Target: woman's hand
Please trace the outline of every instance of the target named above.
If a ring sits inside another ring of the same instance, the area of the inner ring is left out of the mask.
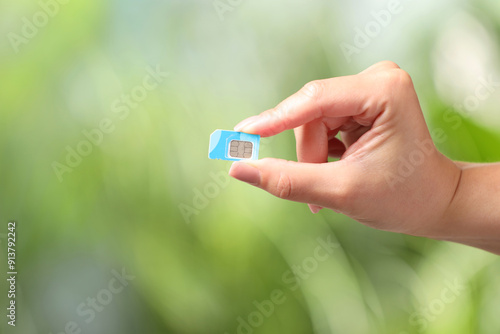
[[[229,173],[234,178],[250,183],[281,198],[310,204],[311,211],[315,212],[324,207],[340,212],[377,229],[438,238],[446,235],[449,228],[444,218],[454,198],[461,176],[462,169],[437,151],[431,139],[410,76],[392,62],[381,62],[357,75],[314,81],[307,84],[298,92],[285,100],[276,107],[243,121],[236,126],[234,130],[266,136],[272,136],[288,129],[294,129],[295,133],[298,162],[272,159],[234,163]],[[328,162],[328,156],[340,157],[340,161]],[[341,140],[335,138],[339,132]]]

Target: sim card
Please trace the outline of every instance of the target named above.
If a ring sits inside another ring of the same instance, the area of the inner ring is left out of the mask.
[[[209,152],[208,157],[211,159],[217,159],[233,161],[246,160],[257,160],[258,156],[260,137],[259,135],[251,134],[240,132],[224,130],[217,130],[212,133],[210,137]]]

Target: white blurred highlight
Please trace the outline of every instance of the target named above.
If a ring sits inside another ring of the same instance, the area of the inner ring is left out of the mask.
[[[485,24],[467,12],[460,11],[444,22],[443,26],[438,34],[433,54],[434,78],[437,91],[443,101],[455,107],[458,112],[483,126],[497,128],[500,124],[500,114],[497,109],[500,102],[500,85],[491,85],[485,86],[484,81],[500,82],[500,72],[498,67],[499,51],[496,45],[494,33]]]

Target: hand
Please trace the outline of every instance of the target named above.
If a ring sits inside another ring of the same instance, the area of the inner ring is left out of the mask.
[[[261,188],[280,198],[308,203],[313,213],[324,207],[345,214],[365,224],[379,229],[416,235],[437,237],[446,234],[446,227],[443,219],[454,197],[461,175],[461,168],[437,151],[431,139],[410,76],[392,62],[381,62],[356,75],[315,81],[307,84],[298,92],[282,102],[276,107],[243,121],[236,126],[235,130],[267,136],[272,136],[288,129],[294,129],[298,162],[273,159],[233,163],[229,173],[233,177]],[[328,156],[340,157],[340,161],[328,162]],[[335,137],[340,133],[341,141]]]

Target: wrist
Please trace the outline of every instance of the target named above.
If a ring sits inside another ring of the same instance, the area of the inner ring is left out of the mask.
[[[463,178],[463,171],[464,165],[459,164],[449,159],[450,164],[454,166],[454,175],[453,181],[450,186],[451,191],[449,192],[449,196],[445,200],[447,203],[441,215],[438,216],[436,223],[438,227],[435,234],[429,237],[442,240],[449,240],[455,236],[461,234],[457,225],[456,215],[461,213],[457,213],[457,198],[461,197]]]
[[[444,212],[439,223],[439,232],[429,237],[441,240],[456,242],[487,250],[494,253],[500,254],[500,208],[498,201],[498,193],[500,193],[500,164],[478,164],[458,162],[453,162],[460,172],[456,188],[447,208]]]
[[[429,180],[430,188],[428,198],[428,210],[432,212],[430,214],[420,213],[420,219],[430,219],[426,222],[422,221],[420,225],[424,227],[419,233],[414,235],[441,240],[448,240],[448,238],[456,233],[456,226],[454,226],[456,210],[456,199],[461,191],[461,185],[463,181],[463,168],[437,151],[437,158],[433,166],[433,177]]]

